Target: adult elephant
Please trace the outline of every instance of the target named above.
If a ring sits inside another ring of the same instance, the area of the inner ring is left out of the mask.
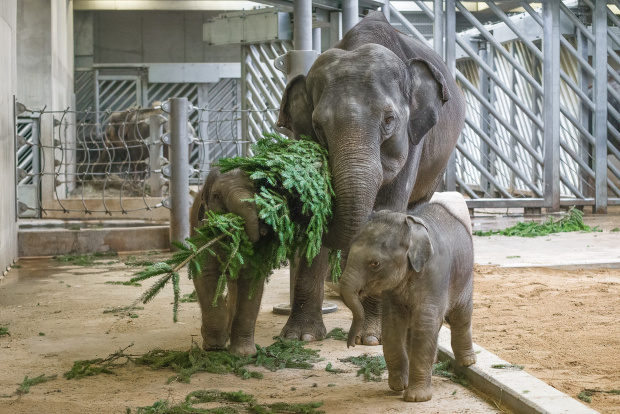
[[[323,338],[326,332],[322,319],[323,280],[326,274],[328,249],[348,250],[352,239],[373,210],[406,211],[407,205],[429,200],[442,178],[446,165],[464,124],[465,99],[442,59],[425,44],[396,31],[379,12],[373,12],[349,31],[339,43],[319,56],[307,76],[300,75],[290,81],[283,95],[278,125],[291,131],[295,138],[306,134],[327,148],[336,196],[334,214],[320,254],[310,268],[302,257],[298,268],[291,316],[280,334],[284,337],[314,340]],[[379,297],[365,300],[366,320],[359,343],[374,345],[381,342]]]

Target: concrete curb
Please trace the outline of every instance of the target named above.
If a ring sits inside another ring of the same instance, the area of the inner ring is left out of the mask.
[[[545,268],[569,270],[588,269],[613,268],[614,269],[620,268],[620,260],[581,260],[568,263],[548,263],[544,264],[538,263],[520,263],[516,264],[500,265],[503,268],[521,268],[526,267]]]
[[[54,228],[42,228],[22,229],[18,230],[18,257],[49,256],[63,255],[68,253],[79,254],[110,251],[120,252],[131,251],[164,250],[170,249],[169,226],[145,226],[141,227],[131,227],[70,230]]]
[[[511,364],[479,346],[474,343],[474,348],[477,354],[477,363],[467,368],[458,368],[459,372],[464,374],[473,386],[498,402],[506,406],[515,413],[522,414],[546,413],[553,414],[590,414],[599,413],[522,370],[516,369],[505,369],[491,368],[495,365],[511,366]],[[454,357],[450,343],[450,329],[442,327],[439,336],[439,357],[441,361],[450,360],[454,363]]]

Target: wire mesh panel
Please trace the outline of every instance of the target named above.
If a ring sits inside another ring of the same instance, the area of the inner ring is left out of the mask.
[[[247,135],[247,142],[255,142],[262,137],[264,132],[273,132],[276,125],[280,103],[286,84],[285,74],[275,69],[274,59],[292,49],[292,43],[283,41],[243,46],[242,52],[242,77],[243,109],[252,112],[244,112],[243,129]]]

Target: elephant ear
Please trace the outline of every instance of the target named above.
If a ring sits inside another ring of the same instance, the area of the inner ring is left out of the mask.
[[[410,230],[410,245],[407,253],[409,262],[414,271],[419,273],[423,266],[432,255],[434,251],[430,238],[427,226],[421,218],[409,215],[406,218],[406,222]]]
[[[410,114],[408,131],[410,140],[412,144],[417,145],[430,129],[437,123],[442,106],[450,99],[450,94],[443,75],[436,67],[426,60],[414,58],[408,61],[407,64],[409,74],[410,106]]]
[[[291,80],[286,87],[282,98],[277,126],[291,131],[295,138],[299,139],[300,134],[313,135],[312,116],[313,106],[306,89],[306,75],[298,75]]]

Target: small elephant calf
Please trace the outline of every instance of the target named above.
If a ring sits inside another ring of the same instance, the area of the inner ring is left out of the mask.
[[[473,307],[473,246],[468,211],[462,196],[456,209],[434,202],[420,204],[407,214],[388,211],[381,211],[373,215],[355,239],[349,253],[347,265],[340,282],[340,291],[345,304],[352,310],[353,320],[348,339],[348,346],[355,346],[357,336],[361,335],[365,316],[361,300],[368,295],[382,295],[382,335],[385,359],[388,367],[390,388],[397,391],[404,390],[405,401],[426,401],[432,398],[432,367],[436,357],[438,334],[444,320],[448,322],[452,330],[451,342],[457,364],[468,367],[477,361],[472,345],[471,322]]]
[[[223,349],[230,338],[229,352],[241,355],[252,355],[256,353],[254,338],[255,323],[259,312],[264,283],[258,283],[254,288],[252,298],[249,297],[252,289],[252,279],[247,273],[247,265],[241,270],[238,279],[228,282],[228,295],[219,298],[215,307],[212,304],[221,272],[219,262],[212,258],[208,265],[204,267],[200,276],[193,279],[202,314],[202,323],[201,332],[203,340],[203,349],[208,350]],[[268,228],[259,220],[256,204],[248,200],[254,197],[256,192],[253,181],[246,172],[236,169],[222,174],[218,168],[213,168],[207,177],[204,185],[194,201],[190,213],[192,235],[196,234],[194,229],[202,226],[202,221],[207,210],[217,213],[235,213],[245,220],[245,230],[251,242],[255,243],[268,233]],[[214,246],[216,253],[221,254],[219,247]]]

